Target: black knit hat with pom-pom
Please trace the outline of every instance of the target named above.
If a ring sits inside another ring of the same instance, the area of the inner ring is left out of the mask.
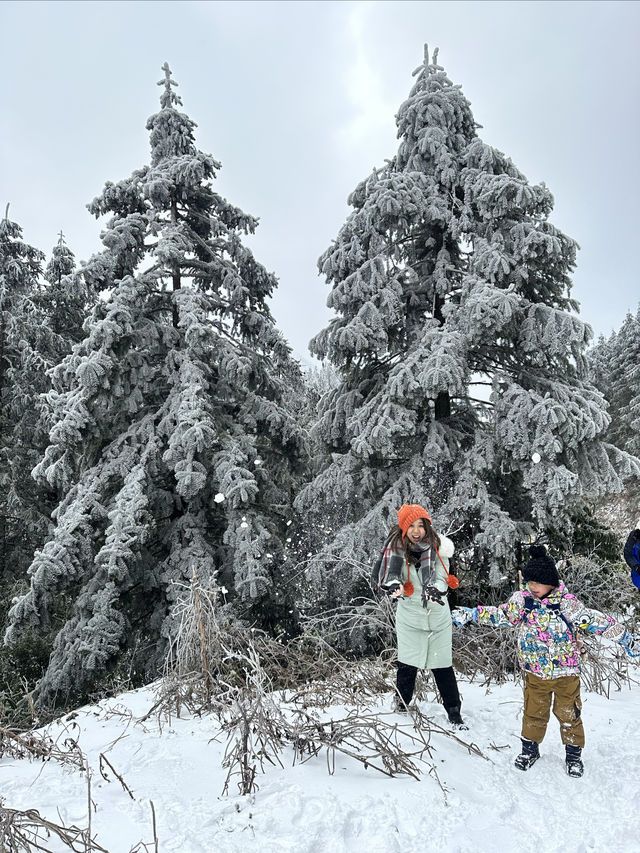
[[[530,558],[523,571],[523,579],[525,583],[531,581],[557,588],[559,584],[559,576],[556,567],[555,562],[543,545],[532,545],[529,550],[530,554]]]

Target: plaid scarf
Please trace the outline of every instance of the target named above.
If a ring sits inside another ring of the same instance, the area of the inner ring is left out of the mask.
[[[436,578],[436,552],[433,546],[422,543],[417,543],[409,546],[408,551],[409,571],[419,569],[422,574],[422,589],[433,586]],[[402,569],[406,562],[405,552],[402,547],[392,547],[389,543],[385,549],[383,557],[383,570],[381,583],[388,583],[393,580],[402,581]]]

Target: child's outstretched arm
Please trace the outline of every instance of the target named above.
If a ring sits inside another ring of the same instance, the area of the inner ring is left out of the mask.
[[[568,616],[574,628],[618,642],[630,657],[640,657],[640,638],[626,631],[623,625],[617,622],[611,617],[607,616],[599,611],[585,607],[578,599],[572,597],[569,602]]]
[[[523,611],[523,597],[521,592],[515,592],[507,602],[496,606],[485,606],[479,605],[473,608],[462,607],[452,610],[452,617],[454,624],[460,626],[472,621],[478,624],[494,627],[516,626],[521,623]]]
[[[459,607],[451,611],[452,620],[455,625],[460,627],[466,624],[470,621],[477,621],[477,608]]]

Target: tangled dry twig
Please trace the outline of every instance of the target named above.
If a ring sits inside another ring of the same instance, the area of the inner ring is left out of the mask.
[[[77,743],[76,739],[70,735],[68,729],[64,732],[66,736],[61,747],[57,741],[37,730],[29,731],[19,731],[0,727],[0,758],[6,755],[18,759],[22,758],[39,759],[43,761],[53,760],[65,764],[69,764],[84,769],[84,756]]]
[[[257,790],[257,777],[269,764],[283,766],[283,750],[291,748],[293,761],[305,761],[324,752],[331,773],[338,753],[388,776],[407,775],[419,779],[426,771],[437,778],[428,732],[437,730],[446,736],[456,737],[416,712],[413,732],[382,714],[370,711],[372,702],[389,690],[389,677],[392,670],[390,649],[377,658],[354,661],[336,650],[332,630],[351,630],[361,614],[344,608],[310,622],[304,634],[286,645],[262,632],[220,619],[215,603],[215,589],[207,591],[199,587],[188,594],[191,605],[183,610],[185,618],[171,651],[155,711],[160,717],[186,710],[192,713],[212,712],[220,717],[222,731],[228,739],[222,765],[228,770],[223,792],[227,793],[234,778],[242,795]],[[385,608],[380,616],[371,606],[371,617],[379,620],[378,628],[387,630],[392,615]],[[340,704],[353,709],[337,720],[329,712]],[[470,751],[479,753],[476,748],[460,740]]]
[[[454,738],[472,753],[482,755],[478,749],[415,710],[412,715],[413,733],[369,709],[390,689],[394,674],[394,609],[388,598],[378,602],[365,598],[305,619],[303,635],[285,644],[262,632],[223,617],[217,602],[217,588],[204,589],[195,578],[182,606],[182,622],[166,663],[166,673],[154,711],[160,715],[211,712],[219,716],[227,742],[223,763],[228,772],[223,792],[235,777],[240,792],[246,794],[257,789],[257,776],[269,764],[283,766],[283,752],[290,747],[294,762],[316,757],[325,751],[330,773],[338,753],[389,776],[403,774],[418,778],[427,771],[437,779],[437,770],[430,751],[432,732]],[[457,669],[483,685],[519,678],[514,631],[474,626],[454,631],[454,657]],[[629,681],[629,673],[620,659],[590,645],[585,665],[587,688],[605,693]],[[379,655],[364,657],[358,653],[354,637],[377,634]],[[337,705],[354,709],[337,720],[330,715]],[[427,680],[419,680],[415,696],[424,698]]]
[[[73,826],[65,826],[43,818],[37,810],[33,809],[22,811],[5,807],[4,802],[0,799],[0,850],[4,853],[32,853],[36,850],[50,853],[50,848],[46,845],[52,836],[58,839],[67,849],[76,853],[109,853],[92,838],[89,830]]]

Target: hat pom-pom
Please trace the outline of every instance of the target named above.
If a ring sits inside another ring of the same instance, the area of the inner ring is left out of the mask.
[[[543,545],[531,545],[529,549],[530,554],[531,558],[536,558],[543,557],[547,555],[547,548]]]

